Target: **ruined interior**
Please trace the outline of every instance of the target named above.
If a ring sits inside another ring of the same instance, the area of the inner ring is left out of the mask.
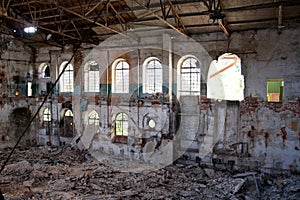
[[[300,39],[300,0],[251,0],[247,1],[231,0],[55,0],[48,1],[29,0],[2,0],[0,7],[1,20],[0,77],[0,199],[300,199]]]

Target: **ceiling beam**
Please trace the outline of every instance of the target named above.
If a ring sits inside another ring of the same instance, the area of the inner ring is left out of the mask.
[[[221,9],[226,13],[231,12],[239,12],[245,10],[253,10],[267,8],[273,8],[274,6],[278,7],[280,5],[277,3],[272,2],[270,3],[266,3],[254,5],[248,6],[250,5],[245,6],[230,8],[225,8]],[[190,13],[183,13],[179,14],[179,17],[183,17],[199,15],[205,15],[209,14],[207,10],[203,11]],[[53,21],[41,22],[41,20],[46,19],[48,20],[52,18],[56,18],[60,16],[60,15],[56,14],[58,15],[54,15],[42,17],[39,18],[40,22],[44,25],[51,24],[55,23]],[[135,8],[128,11],[118,11],[119,14],[128,14],[134,12],[132,11],[136,12],[145,10],[145,8],[143,8],[139,6],[140,7],[135,7]],[[291,6],[300,5],[300,1],[295,1],[291,2],[285,2],[284,4],[285,8],[287,6]],[[196,2],[194,1],[189,1],[182,3],[178,3],[177,1],[172,3],[174,4],[172,5],[185,5],[189,3],[187,2]],[[156,12],[161,9],[161,5],[159,3],[159,5],[155,11]],[[75,7],[67,8],[71,10],[72,10],[79,6],[73,6]],[[143,14],[144,16],[148,15],[152,15],[153,14],[148,12],[148,13]],[[73,17],[73,21],[77,21],[83,18],[74,19]],[[153,7],[151,3],[151,11],[153,11],[152,9],[157,7]],[[91,16],[88,17],[90,18],[95,17],[95,15]],[[38,10],[39,13],[44,11],[42,10]],[[101,13],[100,17],[104,17],[103,13],[102,15]],[[69,20],[64,20],[61,22],[66,22]],[[30,14],[25,12],[21,14]],[[52,8],[51,10],[58,9],[56,8]],[[46,10],[49,11],[49,10],[50,9]],[[166,17],[167,18],[170,16]],[[142,18],[144,17],[139,17]]]
[[[171,7],[173,13],[179,22],[182,28],[184,33],[187,34],[188,34],[188,32],[181,18],[178,14],[177,10],[176,10],[174,5],[173,4],[171,0],[168,0],[168,2]]]
[[[223,19],[217,19],[217,21],[219,25],[219,26],[223,31],[228,38],[230,37],[229,27],[226,19],[222,18]],[[218,4],[217,8],[220,9],[221,13],[223,10],[223,0],[218,0]]]
[[[92,8],[87,12],[86,12],[84,16],[86,17],[88,15],[97,8],[97,7],[101,5],[103,0],[100,0],[96,5],[95,4],[93,8]]]
[[[81,40],[82,38],[82,37],[75,24],[72,20],[71,22],[77,33],[80,38]]]
[[[104,28],[115,33],[120,34],[124,36],[128,37],[128,36],[124,34],[119,31],[104,25],[96,21],[95,23],[93,20],[92,20],[82,15],[67,8],[60,6],[58,7],[65,11],[72,14],[85,20],[89,22],[94,23],[99,26]]]
[[[187,4],[199,2],[198,0],[179,0],[175,2],[173,2],[174,5],[178,5],[178,4],[182,5],[186,5]],[[139,11],[144,10],[144,8],[140,6],[136,6],[138,7],[128,8],[131,10],[119,12],[121,14],[135,11]],[[86,4],[81,5],[84,7],[92,6],[96,6],[101,2],[92,2],[94,3]],[[56,8],[46,8],[48,9],[43,9],[39,10],[40,13],[44,12],[48,12],[52,10],[56,10]],[[159,8],[161,8],[161,5],[159,4],[151,4],[151,9],[154,8],[154,9]],[[67,8],[71,9],[69,10],[74,10],[82,8],[79,6],[71,6]],[[29,14],[29,12],[25,12],[22,14]],[[115,2],[112,0],[110,0],[110,3]],[[18,4],[14,4],[13,7],[15,7],[15,5],[20,5]],[[24,4],[23,2],[22,5]]]
[[[136,0],[134,0],[137,4],[143,7],[145,7],[143,8],[149,12],[147,13],[150,13],[157,18],[162,22],[166,24],[166,25],[170,27],[177,32],[183,35],[187,35],[185,34],[173,25],[167,21],[165,20],[154,12],[149,9],[149,8],[144,5],[140,3]]]
[[[114,12],[116,15],[118,19],[123,30],[124,32],[126,28],[126,24],[125,27],[121,24],[125,24],[126,22],[124,19],[118,12],[110,2],[108,4]]]
[[[11,0],[9,0],[6,6],[5,10],[7,11],[10,5]],[[4,0],[2,0],[3,2],[4,4]]]
[[[230,35],[228,30],[225,26],[222,21],[222,19],[218,19],[217,21],[220,27],[227,37],[231,36]]]
[[[37,27],[40,29],[53,33],[66,37],[71,38],[69,39],[80,40],[79,38],[66,34],[62,33],[64,32],[57,31],[43,27],[44,26],[37,25]],[[14,18],[9,16],[3,16],[5,15],[1,16],[4,17],[4,18],[18,23],[32,26],[36,26],[36,25],[33,25],[33,24],[26,21]]]

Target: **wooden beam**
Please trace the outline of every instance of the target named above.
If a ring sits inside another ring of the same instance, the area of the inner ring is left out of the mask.
[[[27,4],[30,14],[32,22],[34,21],[34,17],[32,13],[30,5],[28,0],[27,0]]]
[[[124,19],[118,12],[110,2],[108,4],[115,13],[117,17],[118,18],[124,32],[125,30],[125,29],[122,25],[123,22],[125,25],[126,21]]]
[[[36,26],[40,29],[45,30],[52,33],[58,34],[62,36],[68,37],[68,38],[76,40],[80,40],[80,39],[70,35],[65,34],[61,32],[53,30],[43,27],[39,25]],[[14,17],[6,16],[1,16],[9,20],[17,22],[21,24],[23,24],[32,26],[34,25],[30,23],[23,20],[12,18]]]
[[[5,10],[7,11],[9,7],[11,0],[9,0],[6,6]],[[3,2],[4,3],[4,0],[2,0]],[[3,4],[3,5],[4,5],[5,4]],[[3,8],[4,8],[4,7],[3,6]]]
[[[171,0],[168,0],[168,2],[171,7],[173,13],[176,17],[183,29],[183,31],[186,35],[188,32],[181,18],[178,14],[177,10],[176,10],[174,5],[173,4]]]
[[[219,19],[217,20],[220,27],[228,38],[230,37],[230,34],[228,30],[228,25],[226,19]],[[218,6],[221,11],[222,11],[223,7],[223,0],[218,0]]]
[[[80,38],[81,40],[82,38],[82,37],[75,24],[72,20],[71,22],[72,24]]]
[[[124,34],[119,31],[104,25],[98,22],[94,22],[94,21],[82,15],[67,8],[60,6],[59,7],[59,8],[74,15],[83,19],[89,22],[94,23],[97,25],[102,27],[106,29],[115,33],[120,34],[126,37],[128,37],[128,36]]]
[[[88,15],[100,5],[101,5],[103,0],[100,1],[92,8],[86,13],[85,14],[84,16],[87,16]]]
[[[118,18],[120,18],[120,19],[123,23],[127,23],[126,22],[124,19],[118,12],[111,3],[108,3],[112,10],[114,11]]]
[[[224,25],[222,21],[222,19],[219,19],[217,20],[220,27],[223,31],[228,38],[230,36],[229,32],[225,26]]]
[[[181,34],[186,36],[186,34],[185,34],[178,29],[170,23],[169,22],[165,20],[154,12],[152,11],[144,5],[137,1],[137,0],[133,0],[140,6],[141,6],[154,16],[159,19],[159,20],[167,25],[177,32]]]
[[[144,14],[137,17],[140,19],[141,19],[150,15],[154,15],[152,13],[146,12],[148,13],[144,13]],[[158,9],[157,9],[151,12],[155,13],[161,10],[159,7]]]

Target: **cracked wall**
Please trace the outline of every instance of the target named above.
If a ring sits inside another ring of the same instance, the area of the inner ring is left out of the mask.
[[[155,152],[158,141],[166,145],[180,127],[189,134],[188,129],[196,131],[196,137],[185,134],[180,143],[173,143],[172,148],[177,149],[183,148],[187,157],[205,164],[210,164],[222,168],[252,168],[274,172],[278,170],[299,171],[300,164],[299,155],[300,122],[299,117],[299,76],[299,45],[298,38],[299,26],[285,30],[280,34],[271,29],[233,33],[228,41],[222,32],[191,36],[205,48],[211,57],[215,58],[225,52],[231,52],[236,54],[242,59],[242,73],[245,78],[245,100],[240,102],[232,101],[216,101],[206,98],[205,91],[201,92],[201,97],[196,99],[182,98],[178,97],[177,88],[176,74],[170,75],[168,70],[164,71],[163,84],[166,86],[161,97],[165,100],[159,101],[157,105],[153,105],[150,100],[144,99],[144,106],[139,105],[143,99],[135,95],[141,92],[142,76],[136,74],[136,70],[131,72],[130,90],[134,95],[127,96],[117,95],[111,96],[111,81],[106,60],[102,64],[101,73],[105,74],[100,80],[100,93],[92,96],[86,95],[77,103],[72,94],[59,92],[59,86],[55,87],[45,106],[51,107],[52,119],[49,127],[43,126],[37,118],[32,125],[22,144],[26,146],[26,139],[30,144],[45,145],[51,145],[76,144],[82,148],[102,149],[107,153],[120,154],[137,159],[150,159],[141,157],[140,152]],[[63,49],[53,48],[41,48],[36,50],[35,57],[33,51],[21,43],[10,38],[7,49],[1,53],[1,93],[0,106],[1,135],[0,147],[3,148],[14,145],[16,138],[12,133],[20,131],[21,126],[13,125],[14,118],[9,117],[17,108],[27,108],[33,115],[45,97],[46,83],[55,81],[61,63],[68,60],[72,54],[72,46],[67,46]],[[133,137],[129,136],[127,144],[117,144],[112,142],[110,135],[112,128],[112,119],[116,109],[127,110],[132,120],[129,134],[136,135],[138,129],[144,129],[143,120],[152,108],[156,110],[151,117],[160,116],[166,116],[166,125],[159,125],[159,131],[153,130],[145,130],[147,137]],[[74,137],[66,138],[61,136],[62,110],[79,108],[80,116],[74,116],[74,121],[84,127],[84,113],[89,110],[97,110],[102,124],[98,127],[91,127],[87,129],[90,135],[84,135],[83,129],[74,128]],[[130,52],[122,56],[130,61],[131,65],[138,66],[149,56],[157,56],[165,65],[169,66],[168,51],[153,50],[153,45],[161,46],[161,41],[170,39],[168,35],[154,36],[155,45],[146,40],[147,44],[151,50],[144,49],[139,52]],[[271,103],[266,101],[266,81],[270,78],[284,78],[284,101],[280,103]],[[91,52],[90,47],[86,45],[71,63],[75,69],[75,74],[80,74],[80,67]],[[39,77],[39,66],[43,63],[49,64],[51,78],[43,79]],[[107,49],[99,54],[111,62],[117,57],[121,51],[115,48],[107,55]],[[26,97],[26,85],[29,81],[33,81],[33,97]],[[209,62],[205,61],[201,69],[202,79],[206,80]],[[172,54],[172,65],[175,72],[180,55]],[[187,114],[193,109],[198,111],[187,119],[179,117],[182,113]],[[83,87],[75,87],[75,95],[83,95]],[[169,79],[172,79],[171,86],[172,94],[175,98],[170,102]],[[186,50],[186,54],[198,54],[191,49]],[[17,87],[21,92],[20,96],[14,95]],[[190,108],[186,106],[191,102],[197,106]],[[176,44],[173,48],[183,48],[181,44]],[[51,128],[48,135],[46,128]],[[163,135],[161,140],[158,131]],[[116,104],[121,108],[113,108]],[[25,52],[20,58],[20,52]]]

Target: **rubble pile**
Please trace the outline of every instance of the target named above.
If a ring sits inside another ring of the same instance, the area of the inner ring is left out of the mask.
[[[248,200],[255,199],[300,199],[300,177],[297,175],[275,176],[254,172],[247,172],[235,174],[215,170],[211,168],[205,168],[194,165],[175,164],[153,171],[146,171],[139,173],[117,171],[106,165],[97,161],[90,157],[88,153],[78,151],[69,147],[65,148],[33,147],[29,149],[19,149],[16,151],[0,176],[0,187],[5,199],[103,199],[194,199],[244,199]],[[2,163],[10,151],[2,151],[0,155]]]

